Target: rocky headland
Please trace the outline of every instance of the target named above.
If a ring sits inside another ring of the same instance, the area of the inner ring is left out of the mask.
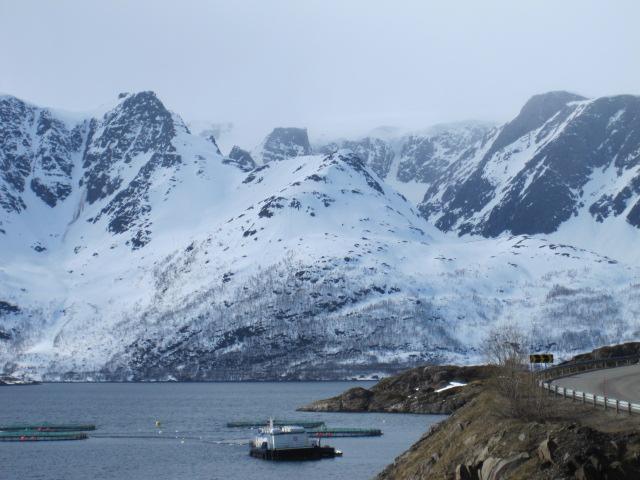
[[[299,409],[305,411],[381,412],[451,414],[423,435],[414,445],[378,474],[377,480],[417,480],[421,479],[492,480],[512,479],[543,480],[574,479],[585,480],[608,479],[640,479],[640,417],[606,411],[559,398],[545,398],[543,411],[538,415],[514,415],[510,413],[509,402],[495,385],[500,374],[498,368],[486,366],[426,366],[412,369],[381,381],[370,389],[353,388],[336,397],[317,401]],[[628,346],[619,346],[577,357],[573,361],[602,356],[615,356],[637,350]]]

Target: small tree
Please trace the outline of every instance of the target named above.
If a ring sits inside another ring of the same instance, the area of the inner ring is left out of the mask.
[[[517,418],[534,419],[540,419],[548,416],[548,399],[544,391],[538,384],[538,379],[534,372],[530,370],[528,363],[528,343],[526,335],[511,325],[491,329],[484,345],[484,353],[489,364],[497,366],[495,378],[493,383],[497,392],[507,401],[508,414]]]
[[[491,329],[484,344],[484,353],[488,363],[504,367],[512,367],[516,368],[526,364],[526,336],[512,325],[508,325],[501,327],[495,327]]]

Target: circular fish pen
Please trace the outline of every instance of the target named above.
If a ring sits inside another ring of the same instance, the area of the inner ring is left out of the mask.
[[[8,432],[4,431],[0,432],[0,441],[5,442],[23,442],[46,441],[84,440],[88,438],[88,435],[84,432],[51,432],[28,430],[17,431],[17,430]]]

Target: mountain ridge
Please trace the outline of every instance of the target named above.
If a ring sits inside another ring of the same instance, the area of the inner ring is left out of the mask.
[[[303,155],[305,148],[292,147],[292,156],[266,162],[221,156],[214,139],[196,135],[152,93],[126,94],[100,118],[82,118],[72,152],[63,149],[74,128],[38,130],[29,114],[9,109],[0,118],[0,135],[7,139],[0,148],[0,160],[21,174],[0,180],[0,204],[9,205],[7,192],[25,203],[25,209],[0,208],[0,364],[7,374],[25,373],[44,380],[173,380],[332,379],[381,376],[421,363],[472,362],[478,358],[484,333],[502,322],[515,323],[530,332],[537,348],[553,347],[567,353],[635,336],[638,266],[604,254],[537,236],[459,237],[441,232],[427,222],[413,204],[376,172],[376,167],[339,145],[325,154]],[[29,187],[39,157],[54,157],[54,165],[71,171],[47,170],[41,178],[70,185],[71,191],[48,203]],[[452,141],[452,152],[439,172],[454,168],[457,153],[474,151],[463,139],[466,134],[485,149],[497,129],[483,137],[464,127],[462,136],[438,136],[438,148]],[[22,140],[48,148],[22,151]],[[51,113],[51,125],[65,122]],[[389,172],[399,165],[396,156]]]

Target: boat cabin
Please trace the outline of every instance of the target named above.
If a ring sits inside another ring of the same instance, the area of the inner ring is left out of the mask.
[[[254,444],[255,447],[270,450],[294,449],[315,447],[319,444],[316,439],[310,439],[304,428],[299,426],[288,426],[276,427],[271,425],[260,429],[259,435],[255,437]]]

